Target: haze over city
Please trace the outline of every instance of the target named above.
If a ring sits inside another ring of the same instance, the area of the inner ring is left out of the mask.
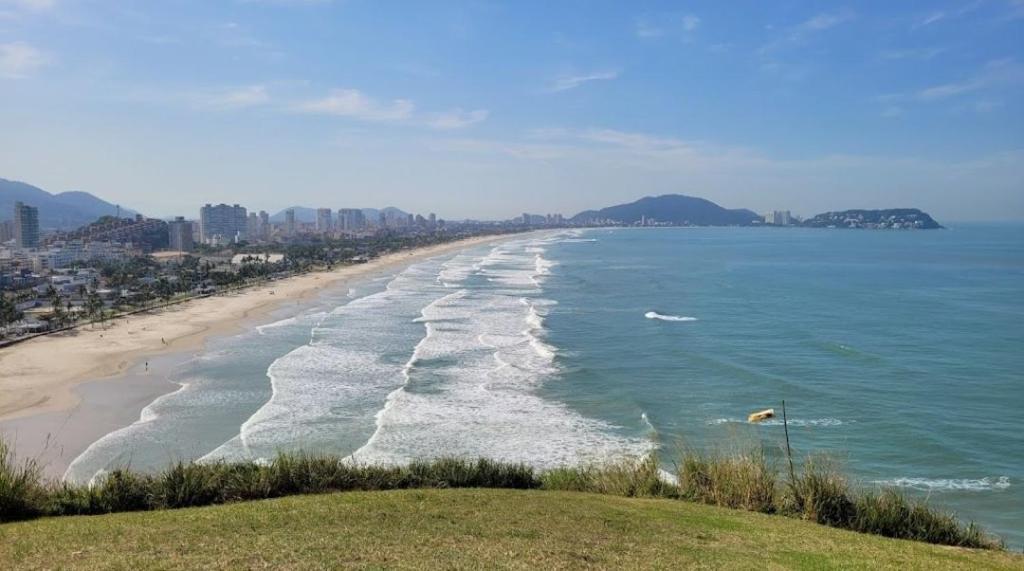
[[[705,197],[729,208],[786,209],[805,215],[846,208],[920,207],[942,221],[1024,219],[1024,64],[1021,52],[1024,5],[1019,1],[842,4],[737,2],[391,3],[318,0],[253,0],[164,3],[56,0],[0,0],[0,177],[26,181],[52,192],[81,189],[156,217],[194,216],[206,202],[240,203],[273,212],[289,206],[399,206],[405,210],[461,218],[505,219],[527,212],[575,212],[657,194],[681,193]]]

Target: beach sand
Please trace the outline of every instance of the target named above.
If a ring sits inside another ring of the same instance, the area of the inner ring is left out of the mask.
[[[109,432],[137,420],[140,411],[156,397],[178,388],[150,370],[166,369],[176,356],[193,354],[211,337],[231,334],[257,322],[290,303],[298,304],[329,286],[338,286],[379,272],[393,270],[427,258],[499,240],[504,237],[488,236],[389,254],[369,262],[284,279],[264,285],[109,321],[106,326],[85,326],[70,332],[45,336],[0,350],[0,435],[13,441],[19,456],[39,458],[49,475],[59,477],[68,463],[94,441]]]

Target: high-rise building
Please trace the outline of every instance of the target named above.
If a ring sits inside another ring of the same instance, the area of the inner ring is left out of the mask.
[[[202,242],[207,243],[218,241],[230,242],[246,238],[248,222],[246,209],[237,204],[229,205],[223,203],[216,205],[207,204],[200,209],[200,234]]]
[[[791,224],[791,216],[790,211],[786,210],[784,211],[772,211],[766,214],[764,218],[766,224],[786,226]]]
[[[14,236],[17,248],[37,248],[39,245],[39,236],[38,209],[18,201],[15,203],[14,212]]]
[[[294,209],[288,209],[285,213],[285,232],[287,236],[295,236],[297,229],[296,224],[295,213]]]
[[[0,221],[0,244],[4,243],[13,239],[14,237],[14,222],[9,220],[5,221]]]
[[[437,223],[437,218],[435,213],[429,213],[428,218],[430,227],[435,227]]]
[[[340,231],[348,233],[354,233],[364,229],[366,225],[366,221],[364,213],[359,209],[342,208],[338,212],[337,226]]]
[[[410,227],[414,226],[415,222],[415,216],[412,214],[408,214],[406,218],[406,224],[409,228]]]
[[[256,212],[249,212],[247,218],[247,239],[251,240],[261,238],[260,223],[260,218]]]
[[[319,208],[317,211],[316,228],[317,232],[323,234],[332,232],[332,210],[329,208]]]
[[[265,211],[261,210],[258,215],[259,221],[257,238],[264,240],[269,240],[271,233],[270,215]]]
[[[169,242],[169,249],[180,252],[190,252],[193,248],[193,223],[184,219],[186,218],[178,216],[168,224]]]

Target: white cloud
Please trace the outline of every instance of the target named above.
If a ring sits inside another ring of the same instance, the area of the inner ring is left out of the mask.
[[[684,38],[693,34],[698,28],[702,22],[701,18],[693,14],[662,15],[654,18],[648,17],[637,18],[635,25],[635,35],[642,39],[648,39],[659,38],[669,33],[677,34],[681,29]]]
[[[991,89],[998,86],[1024,83],[1024,67],[1010,59],[989,61],[981,71],[971,77],[959,82],[954,82],[932,86],[918,91],[915,95],[917,99],[924,101],[932,101],[944,99],[968,93]]]
[[[197,100],[201,106],[219,109],[237,109],[257,106],[269,103],[271,98],[265,85],[251,85],[200,95]]]
[[[974,103],[973,110],[978,113],[990,113],[1003,107],[1002,101],[985,100],[981,100]]]
[[[335,89],[326,97],[300,103],[292,108],[298,112],[330,115],[370,122],[385,122],[424,126],[444,130],[454,130],[468,127],[485,121],[490,114],[487,110],[480,109],[467,111],[460,108],[438,112],[418,112],[414,102],[408,99],[395,99],[391,101],[379,101],[355,89]]]
[[[829,29],[853,19],[854,15],[851,11],[846,10],[834,13],[825,13],[819,14],[801,23],[796,29],[806,31],[821,31]]]
[[[487,119],[489,115],[489,111],[483,110],[464,111],[461,109],[456,109],[450,111],[432,114],[427,121],[428,126],[438,129],[448,130],[464,128],[481,122]]]
[[[9,7],[22,10],[36,12],[43,12],[54,8],[56,4],[55,0],[0,0],[0,7]]]
[[[856,14],[849,10],[842,10],[837,12],[819,14],[785,29],[782,35],[760,47],[758,52],[762,55],[802,45],[809,37],[823,32],[855,19]]]
[[[919,28],[927,26],[940,21],[946,18],[946,13],[942,11],[937,11],[929,14],[925,16],[915,24],[914,28]]]
[[[36,70],[46,65],[50,60],[49,56],[29,44],[22,42],[0,44],[0,77],[11,79],[22,78],[26,77]]]
[[[549,88],[549,91],[556,92],[564,91],[573,89],[590,82],[597,81],[603,81],[616,79],[619,75],[619,71],[615,70],[609,70],[580,75],[574,75],[564,76],[556,79]]]
[[[900,117],[905,113],[902,107],[895,105],[890,105],[885,108],[881,113],[883,117],[890,117],[888,118]]]
[[[337,89],[325,98],[302,103],[297,106],[297,110],[304,112],[334,115],[369,121],[400,121],[410,119],[413,115],[415,108],[414,104],[409,99],[396,99],[390,102],[379,102],[354,89]]]
[[[586,207],[617,200],[633,200],[642,194],[681,192],[706,197],[724,205],[760,209],[777,208],[780,202],[794,210],[809,214],[842,208],[891,207],[900,204],[914,204],[941,218],[986,218],[996,211],[1009,218],[1024,216],[1024,201],[1016,190],[1024,173],[1024,149],[1015,149],[961,161],[907,157],[819,154],[796,158],[781,158],[750,148],[709,144],[650,134],[599,128],[576,130],[552,128],[530,131],[524,140],[473,139],[432,139],[425,144],[445,160],[460,160],[459,154],[473,154],[472,164],[486,164],[489,184],[497,188],[529,187],[542,189],[537,200],[551,200],[553,188],[564,188],[568,181],[578,188],[588,188]],[[527,169],[519,161],[530,161]],[[502,156],[512,160],[503,164]]]
[[[952,20],[960,18],[976,10],[982,6],[983,0],[976,0],[952,10],[938,10],[930,12],[918,18],[916,22],[911,27],[912,31],[922,28],[947,20]]]
[[[661,28],[643,20],[639,20],[636,22],[635,31],[638,38],[647,39],[657,38],[663,36],[666,32]]]
[[[891,50],[886,50],[881,53],[881,58],[889,60],[929,60],[946,51],[944,48],[913,48],[915,49]]]

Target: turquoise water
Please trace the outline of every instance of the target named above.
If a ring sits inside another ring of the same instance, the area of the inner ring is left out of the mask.
[[[325,450],[369,462],[399,462],[436,455],[488,456],[545,467],[655,451],[669,461],[681,445],[709,447],[761,441],[775,455],[783,433],[779,422],[753,426],[743,422],[748,412],[787,403],[793,444],[798,452],[826,451],[863,485],[897,485],[987,525],[1017,545],[1024,544],[1024,435],[1017,425],[1024,365],[1024,226],[964,226],[936,232],[885,232],[739,228],[578,230],[532,235],[425,261],[402,271],[327,293],[313,303],[284,312],[278,321],[216,343],[167,375],[183,387],[148,406],[139,422],[104,437],[73,463],[67,477],[83,481],[117,464],[154,469],[172,459],[264,458],[286,449]]]
[[[973,226],[933,232],[868,232],[785,229],[665,229],[588,232],[597,242],[561,243],[546,254],[560,263],[545,288],[558,303],[548,317],[549,339],[566,357],[562,380],[545,385],[546,397],[565,402],[583,414],[632,428],[635,433],[655,429],[667,457],[680,439],[693,446],[756,438],[781,445],[782,427],[744,425],[746,413],[787,403],[793,444],[800,451],[827,451],[862,483],[898,485],[997,529],[1015,544],[1024,543],[1024,432],[1019,425],[1024,395],[1024,227]],[[696,321],[668,321],[644,318],[651,311],[667,316],[692,317]]]

